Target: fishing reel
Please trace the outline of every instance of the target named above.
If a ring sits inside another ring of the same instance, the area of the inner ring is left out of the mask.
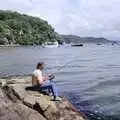
[[[52,81],[53,81],[53,80],[55,77],[56,76],[52,74],[50,75],[49,76],[49,80]]]

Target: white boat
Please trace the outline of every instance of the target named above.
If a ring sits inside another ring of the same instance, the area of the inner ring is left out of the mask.
[[[42,47],[47,48],[55,48],[59,47],[59,45],[57,41],[55,42],[47,42],[42,45]]]

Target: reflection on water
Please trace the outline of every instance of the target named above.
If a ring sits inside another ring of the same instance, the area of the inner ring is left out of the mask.
[[[86,46],[80,48],[78,47],[74,48],[70,47],[60,47],[62,48],[49,49],[37,47],[23,47],[4,49],[0,48],[0,76],[13,75],[24,75],[31,74],[34,69],[35,69],[36,63],[40,61],[44,61],[47,65],[46,73],[47,72],[51,72],[55,74],[56,76],[56,82],[59,87],[60,91],[65,93],[66,95],[73,103],[79,109],[85,112],[92,119],[104,119],[103,115],[109,117],[108,119],[111,119],[111,115],[115,120],[119,119],[120,113],[120,77],[120,47],[118,46],[112,46],[108,45],[100,46],[94,45],[90,44],[92,45],[84,45]]]

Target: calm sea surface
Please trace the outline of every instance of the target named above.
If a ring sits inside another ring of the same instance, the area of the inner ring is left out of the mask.
[[[91,119],[104,119],[100,116],[107,116],[112,117],[108,120],[116,119],[120,120],[120,46],[114,45],[116,46],[113,46],[109,44],[99,46],[92,44],[87,44],[83,47],[74,47],[66,46],[58,48],[52,48],[54,49],[49,48],[33,47],[28,47],[6,48],[0,48],[0,77],[12,75],[26,75],[31,74],[34,69],[35,69],[36,63],[40,61],[44,61],[47,65],[46,72],[53,73],[57,76],[56,77],[55,81],[58,86],[59,90],[65,94],[77,108],[82,110],[86,112]]]

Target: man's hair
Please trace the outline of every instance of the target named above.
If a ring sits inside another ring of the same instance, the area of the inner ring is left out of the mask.
[[[44,62],[39,62],[36,67],[36,69],[40,69],[42,66],[43,64],[44,66]]]

